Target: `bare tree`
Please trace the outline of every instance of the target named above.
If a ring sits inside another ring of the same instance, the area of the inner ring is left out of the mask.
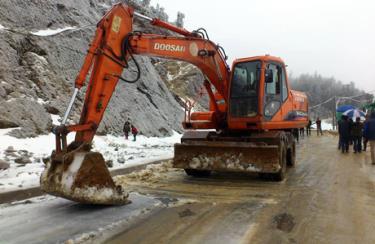
[[[184,22],[185,14],[181,12],[178,11],[177,14],[177,18],[175,22],[175,25],[179,27],[183,27],[184,26]]]
[[[368,94],[364,91],[357,88],[354,82],[350,82],[349,84],[345,84],[337,80],[333,77],[324,77],[317,73],[312,74],[302,74],[297,77],[290,75],[289,78],[293,89],[306,92],[309,99],[310,106],[313,106],[319,104],[332,98],[330,101],[316,108],[314,112],[321,116],[329,116],[335,108],[336,104],[334,98],[343,97],[359,96],[353,100],[341,100],[342,102],[337,105],[342,105],[342,103],[349,104],[353,105],[357,107],[361,107],[373,99],[373,95]]]
[[[144,7],[149,7],[150,5],[150,1],[152,0],[141,0],[141,5]]]

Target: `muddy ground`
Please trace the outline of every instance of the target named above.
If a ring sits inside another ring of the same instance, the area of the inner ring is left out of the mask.
[[[371,165],[369,152],[358,154],[351,153],[342,155],[337,149],[337,137],[328,136],[305,138],[300,144],[298,150],[297,166],[289,170],[287,180],[280,183],[261,180],[255,175],[229,174],[217,174],[205,179],[196,179],[185,176],[183,172],[173,170],[148,177],[149,171],[144,174],[124,177],[129,189],[144,193],[163,196],[171,201],[175,198],[185,197],[197,202],[173,208],[168,208],[156,213],[124,231],[107,243],[119,243],[124,240],[134,243],[150,243],[154,241],[166,243],[307,243],[375,243],[375,201],[375,166]]]
[[[337,149],[337,136],[328,136],[305,138],[298,146],[297,167],[289,169],[287,179],[282,182],[272,182],[260,179],[256,175],[238,174],[214,174],[208,178],[193,178],[185,175],[183,171],[168,168],[168,162],[152,167],[147,170],[116,178],[131,192],[130,199],[134,202],[123,207],[93,208],[50,197],[45,199],[33,200],[27,204],[16,204],[0,205],[0,227],[3,233],[0,240],[9,243],[21,241],[31,243],[53,243],[66,241],[80,243],[375,243],[375,166],[371,165],[369,152],[358,154],[342,154]]]

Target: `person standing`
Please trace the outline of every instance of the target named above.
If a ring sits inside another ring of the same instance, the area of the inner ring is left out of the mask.
[[[349,123],[348,118],[347,116],[343,116],[342,120],[340,120],[338,124],[339,136],[341,140],[340,143],[342,153],[347,152],[349,151],[349,147],[350,131],[350,127]]]
[[[306,132],[307,136],[310,136],[311,134],[311,130],[312,122],[310,118],[306,127]]]
[[[354,123],[354,122],[352,118],[349,118],[348,122],[349,120],[349,127],[351,131],[351,128]],[[349,144],[350,145],[354,144],[353,143],[353,138],[351,134],[350,133]]]
[[[292,134],[298,144],[299,140],[299,129],[297,128],[298,129],[293,129],[292,132]]]
[[[299,129],[300,137],[303,138],[304,138],[305,130],[305,128],[303,127]]]
[[[338,150],[341,150],[342,146],[342,141],[341,134],[339,133],[338,148]],[[341,122],[345,119],[345,115],[342,115],[340,120],[337,122],[338,126],[339,126]]]
[[[370,119],[365,123],[364,130],[365,137],[369,140],[370,144],[370,147],[372,164],[375,164],[375,112],[374,110],[371,114]]]
[[[320,135],[318,134],[323,135],[321,124],[321,121],[319,117],[318,116],[316,120],[317,132],[318,137]]]
[[[136,137],[138,133],[138,132],[137,128],[133,125],[131,125],[131,131],[133,135],[133,141],[136,141]]]
[[[129,118],[124,124],[123,130],[125,137],[126,140],[128,140],[129,133],[131,129]]]
[[[357,117],[355,123],[354,121],[351,127],[351,135],[353,142],[353,149],[354,153],[360,153],[362,150],[362,137],[363,131],[362,133],[363,128],[363,124],[360,121],[360,117]]]
[[[368,138],[367,140],[364,129],[363,132],[363,151],[366,151],[368,142]],[[370,114],[367,114],[366,117],[364,124],[365,125],[369,119],[370,118]]]

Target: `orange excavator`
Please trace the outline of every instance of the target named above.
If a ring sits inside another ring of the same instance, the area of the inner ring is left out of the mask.
[[[306,94],[291,90],[288,81],[284,62],[279,58],[267,55],[234,60],[231,70],[227,65],[225,52],[222,47],[209,40],[207,33],[203,28],[191,32],[155,18],[150,18],[134,11],[131,7],[124,4],[117,4],[112,7],[98,23],[95,36],[90,46],[82,67],[75,81],[75,89],[61,124],[53,129],[56,136],[56,149],[52,152],[51,161],[47,163],[40,180],[41,188],[47,193],[83,203],[116,205],[128,203],[128,195],[121,186],[115,184],[101,154],[91,151],[91,143],[115,88],[119,80],[130,83],[135,82],[140,76],[141,69],[134,55],[143,55],[159,57],[189,62],[199,68],[204,76],[204,85],[210,100],[209,111],[193,113],[188,105],[186,110],[183,126],[185,130],[180,143],[175,144],[173,166],[184,169],[189,176],[207,176],[212,171],[255,172],[271,176],[277,180],[284,180],[287,166],[295,165],[295,142],[293,132],[307,125],[307,116],[308,104]],[[85,99],[79,123],[74,125],[67,125],[66,123],[78,92],[84,85],[86,78],[91,71],[90,78],[87,85]],[[148,34],[133,30],[133,18],[140,18],[155,26],[166,29],[175,34],[171,35]],[[129,67],[129,60],[132,60],[138,72],[134,80],[124,78],[121,73]],[[66,135],[71,132],[76,132],[75,140],[68,145]]]

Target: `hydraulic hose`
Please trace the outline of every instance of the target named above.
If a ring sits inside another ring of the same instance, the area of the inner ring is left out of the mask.
[[[139,64],[134,57],[132,52],[132,48],[130,44],[130,38],[135,34],[133,33],[128,33],[123,39],[121,43],[121,56],[118,56],[110,49],[112,55],[117,59],[125,63],[125,65],[121,64],[120,65],[124,68],[128,68],[128,62],[126,58],[127,55],[129,55],[131,60],[133,60],[137,70],[137,74],[135,79],[131,80],[129,80],[125,78],[120,75],[116,77],[125,82],[130,83],[134,83],[139,80],[139,79],[141,75],[141,70]],[[120,62],[115,62],[118,63]]]

